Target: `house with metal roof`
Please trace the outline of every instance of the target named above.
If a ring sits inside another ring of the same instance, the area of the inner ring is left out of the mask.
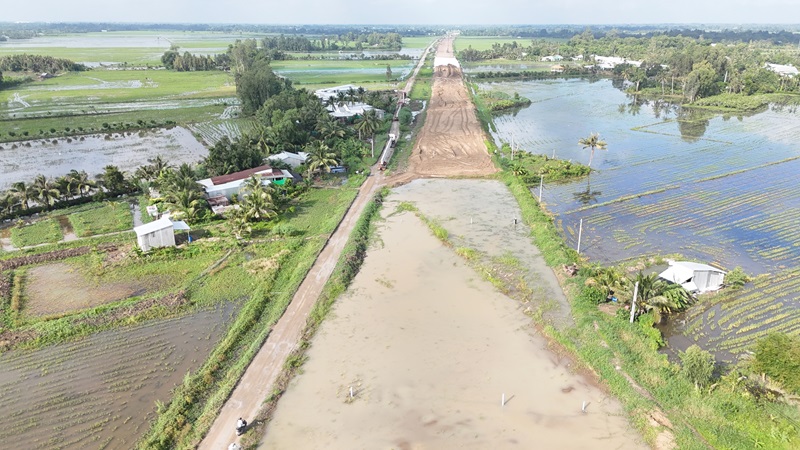
[[[254,175],[262,179],[262,184],[266,185],[270,183],[279,185],[283,185],[287,180],[292,178],[291,173],[286,170],[273,168],[267,165],[263,165],[258,167],[230,174],[204,179],[196,182],[202,185],[209,199],[217,197],[226,197],[229,201],[234,194],[238,194],[242,186],[247,179]]]
[[[669,261],[669,267],[658,275],[659,277],[675,284],[679,284],[688,291],[694,293],[702,293],[717,290],[723,286],[724,280],[725,272],[712,266],[705,264],[686,261]]]
[[[136,234],[139,247],[146,252],[153,248],[175,246],[175,230],[189,230],[189,226],[184,221],[172,221],[167,215],[160,219],[139,226],[134,228]]]

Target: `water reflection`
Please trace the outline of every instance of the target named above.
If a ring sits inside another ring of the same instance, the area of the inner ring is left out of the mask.
[[[709,120],[713,117],[713,114],[706,111],[691,109],[681,108],[678,114],[677,121],[682,140],[691,143],[696,142],[703,137],[707,130],[709,124]]]
[[[591,189],[591,174],[587,178],[587,182],[586,189],[573,193],[573,198],[584,206],[587,205],[598,202],[598,198],[603,192]]]

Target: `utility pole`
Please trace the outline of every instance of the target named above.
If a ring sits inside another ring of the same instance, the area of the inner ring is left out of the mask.
[[[638,292],[638,287],[639,283],[638,280],[635,284],[630,316],[630,323],[633,323],[635,316],[636,307],[636,303]]]

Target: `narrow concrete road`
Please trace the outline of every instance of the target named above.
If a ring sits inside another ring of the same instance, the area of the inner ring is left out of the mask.
[[[217,450],[225,450],[233,442],[238,441],[234,430],[237,419],[241,417],[248,421],[256,415],[265,399],[271,394],[274,383],[282,369],[285,360],[298,344],[308,316],[333,270],[355,224],[361,215],[367,203],[372,200],[374,193],[384,184],[383,175],[375,171],[360,188],[357,196],[346,213],[342,221],[331,236],[281,318],[270,333],[267,340],[250,365],[199,447],[200,449]]]

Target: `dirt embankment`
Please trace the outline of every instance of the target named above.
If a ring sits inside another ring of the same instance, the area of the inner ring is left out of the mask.
[[[394,185],[417,178],[432,177],[479,177],[494,174],[497,170],[488,154],[484,141],[484,135],[462,77],[462,73],[455,60],[449,61],[453,56],[453,38],[449,37],[442,40],[436,52],[437,62],[434,71],[431,100],[428,108],[425,123],[410,157],[408,172],[398,175],[396,179],[390,180]]]

